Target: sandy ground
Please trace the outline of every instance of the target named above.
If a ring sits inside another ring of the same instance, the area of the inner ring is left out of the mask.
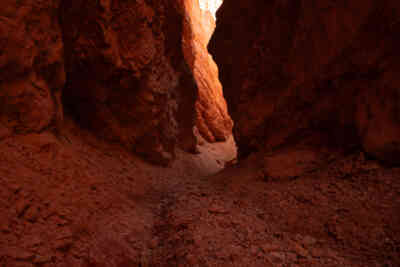
[[[0,142],[0,266],[235,266],[400,266],[400,169],[381,166],[378,162],[366,158],[364,154],[356,149],[349,151],[324,149],[304,143],[280,149],[267,155],[254,155],[238,164],[222,169],[226,163],[236,156],[232,138],[227,143],[203,144],[196,155],[179,152],[177,161],[169,168],[155,167],[144,162],[119,146],[105,143],[68,122],[65,137],[56,137],[48,133],[6,138]]]

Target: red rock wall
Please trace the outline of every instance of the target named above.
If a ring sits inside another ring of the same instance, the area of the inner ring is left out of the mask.
[[[102,136],[122,143],[155,162],[168,163],[174,156],[174,147],[178,140],[185,149],[194,149],[195,143],[192,129],[194,122],[194,105],[197,89],[190,70],[183,57],[182,44],[184,17],[183,3],[170,0],[153,2],[149,1],[80,1],[76,0],[63,2],[61,23],[63,27],[67,77],[68,82],[64,92],[65,102],[82,124],[95,130]]]
[[[1,1],[0,9],[0,138],[15,133],[39,132],[53,128],[62,131],[63,110],[61,95],[65,110],[74,116],[81,125],[95,132],[101,137],[112,141],[119,142],[154,162],[166,164],[174,157],[174,150],[177,145],[187,150],[194,150],[196,143],[193,131],[195,120],[195,103],[197,96],[197,87],[191,70],[184,58],[182,41],[186,15],[183,1],[166,0],[158,1],[116,1],[106,0],[42,1],[36,0],[16,1]]]
[[[400,68],[400,54],[398,50],[400,46],[400,3],[394,0],[378,1],[371,0],[361,1],[319,1],[313,0],[291,1],[263,1],[259,0],[241,1],[225,0],[217,15],[217,28],[209,47],[219,67],[221,80],[232,117],[235,122],[234,133],[242,155],[258,150],[268,149],[288,142],[291,137],[301,134],[322,131],[330,133],[334,142],[347,143],[352,142],[361,144],[366,151],[375,156],[393,163],[400,161],[400,80],[398,75]]]
[[[30,0],[22,1],[6,0],[0,2],[0,138],[16,133],[40,132],[54,125],[56,121],[62,120],[62,110],[60,104],[60,93],[65,81],[62,35],[58,22],[58,6],[60,1],[44,1]]]
[[[221,141],[225,141],[231,134],[233,124],[227,110],[227,105],[223,95],[222,86],[218,77],[218,68],[214,61],[208,52],[207,45],[215,28],[215,21],[211,13],[200,9],[198,0],[186,1],[186,11],[188,15],[188,22],[191,29],[191,36],[185,37],[189,45],[186,55],[190,58],[188,61],[191,65],[198,88],[198,98],[196,102],[196,125],[200,135],[210,142]]]

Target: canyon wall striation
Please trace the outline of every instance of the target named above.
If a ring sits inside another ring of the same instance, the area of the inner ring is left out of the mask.
[[[222,86],[218,77],[218,68],[207,49],[207,45],[215,29],[215,20],[210,10],[200,8],[198,0],[186,1],[186,9],[189,25],[191,29],[191,36],[183,36],[188,43],[188,48],[186,54],[198,86],[198,98],[196,102],[196,125],[200,135],[209,142],[224,141],[231,135],[233,123],[227,111],[227,105],[223,93]]]

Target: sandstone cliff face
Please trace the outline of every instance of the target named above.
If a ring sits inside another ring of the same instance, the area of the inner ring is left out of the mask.
[[[174,156],[174,149],[178,141],[183,148],[191,151],[196,146],[192,129],[194,125],[194,106],[197,89],[191,71],[183,58],[182,41],[184,18],[183,3],[169,0],[159,1],[96,1],[64,1],[61,10],[62,15],[61,20],[64,35],[67,83],[64,93],[65,103],[79,121],[108,139],[120,142],[151,160],[160,163],[168,163]]]
[[[195,103],[197,96],[197,88],[191,69],[184,59],[182,45],[185,11],[183,2],[167,0],[154,3],[150,1],[59,1],[48,1],[29,0],[27,1],[6,1],[1,3],[0,20],[0,138],[16,133],[39,132],[53,128],[62,132],[63,108],[69,111],[82,126],[94,131],[100,136],[109,140],[119,142],[154,162],[166,164],[174,157],[174,149],[178,145],[187,150],[195,150],[195,140],[193,130],[195,119]]]
[[[62,109],[60,103],[60,93],[65,81],[62,38],[58,20],[58,6],[60,1],[39,1],[35,0],[19,1],[7,0],[0,3],[0,139],[15,133],[21,133],[40,132],[62,119]]]
[[[227,105],[223,95],[222,86],[218,77],[218,70],[217,66],[207,50],[207,45],[215,28],[215,21],[210,11],[200,9],[198,0],[186,1],[186,11],[188,15],[192,36],[185,37],[190,44],[187,50],[187,55],[188,61],[191,66],[198,88],[198,98],[196,102],[196,125],[199,131],[200,135],[210,142],[221,141],[225,141],[231,134],[233,124],[227,110]]]
[[[217,29],[209,47],[219,67],[221,80],[232,117],[235,122],[234,132],[241,155],[247,154],[253,151],[267,149],[287,143],[290,138],[300,134],[324,131],[329,132],[336,143],[358,142],[369,154],[392,163],[400,163],[400,80],[396,74],[400,69],[398,48],[400,44],[400,4],[395,0],[379,1],[294,1],[241,1],[225,0],[217,15]]]
[[[172,160],[176,146],[194,152],[196,144],[193,128],[197,123],[199,131],[208,141],[225,140],[231,131],[232,122],[228,115],[225,101],[222,95],[222,88],[218,80],[217,67],[205,48],[215,26],[211,14],[202,14],[197,2],[163,0],[156,3],[152,1],[98,1],[94,0],[50,1],[27,0],[23,1],[2,1],[0,14],[0,139],[15,133],[41,132],[52,129],[62,133],[63,109],[72,115],[81,126],[95,132],[99,136],[113,142],[118,142],[153,162],[166,164]],[[205,21],[210,22],[205,28],[200,24]]]

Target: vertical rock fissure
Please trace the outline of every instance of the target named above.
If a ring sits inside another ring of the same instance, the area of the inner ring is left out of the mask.
[[[231,136],[233,123],[228,113],[226,102],[223,94],[223,90],[218,75],[218,68],[207,49],[207,45],[215,29],[215,11],[223,1],[197,0],[186,1],[186,11],[188,15],[188,27],[191,27],[192,36],[184,37],[187,44],[186,53],[186,58],[191,66],[199,91],[196,106],[196,127],[200,135],[200,139],[204,138],[208,142],[226,141]]]

